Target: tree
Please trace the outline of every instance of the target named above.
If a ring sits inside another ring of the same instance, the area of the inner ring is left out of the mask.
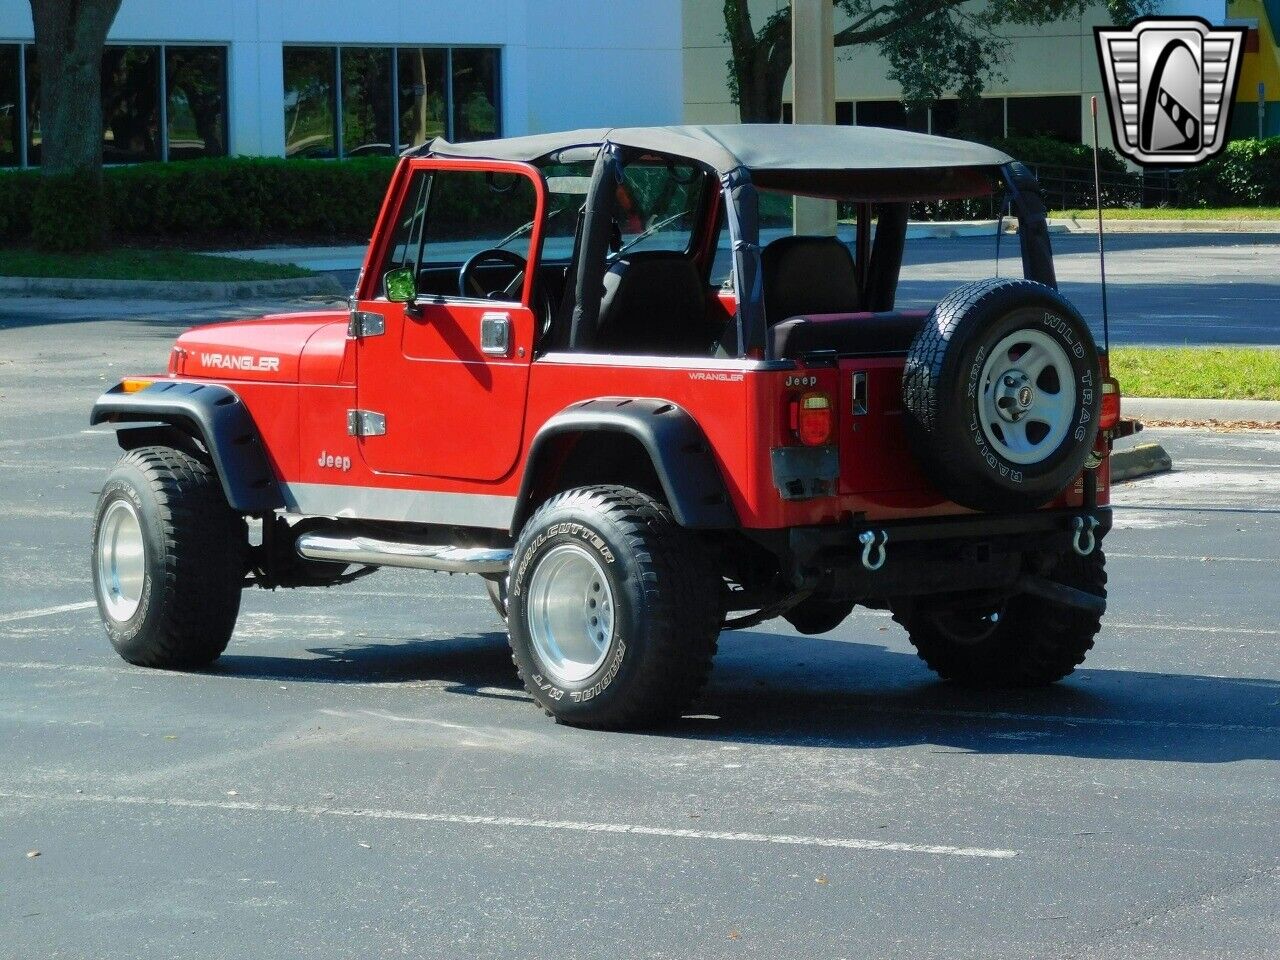
[[[834,38],[836,48],[847,51],[875,45],[889,62],[889,77],[901,85],[907,109],[927,105],[947,93],[955,93],[963,100],[977,99],[987,80],[999,77],[999,56],[1007,43],[997,32],[1001,26],[1041,24],[1080,14],[1096,0],[990,0],[980,5],[968,0],[832,0],[841,21]],[[748,0],[724,0],[725,36],[731,50],[728,68],[730,90],[743,122],[778,122],[781,118],[782,92],[792,61],[790,2],[766,18],[757,30],[752,23]],[[1114,23],[1125,23],[1155,7],[1155,0],[1104,0]]]
[[[30,0],[40,74],[41,169],[44,176],[33,211],[36,241],[43,246],[58,248],[92,247],[100,243],[105,228],[101,195],[102,127],[101,71],[104,42],[121,4],[121,0]]]

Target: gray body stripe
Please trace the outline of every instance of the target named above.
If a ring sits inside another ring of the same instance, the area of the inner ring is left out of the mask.
[[[307,483],[282,483],[281,487],[287,510],[292,513],[321,516],[508,529],[514,515],[517,498],[513,496],[419,491],[388,488]]]

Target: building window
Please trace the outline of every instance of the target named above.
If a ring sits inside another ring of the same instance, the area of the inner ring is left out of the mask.
[[[384,48],[356,47],[327,48],[287,46],[284,51],[285,96],[284,111],[286,156],[345,157],[375,154],[389,155],[440,136],[456,142],[501,136],[500,57],[498,49],[426,47]]]
[[[861,126],[874,126],[928,133],[928,110],[908,111],[900,101],[861,101],[856,104],[857,124]]]
[[[102,151],[104,163],[112,164],[223,155],[227,154],[226,73],[226,47],[217,46],[112,45],[104,47],[101,63]],[[39,165],[42,159],[39,65],[35,45],[0,45],[0,166]]]
[[[336,48],[288,47],[283,50],[285,146],[286,157],[324,158],[337,156],[336,114]]]
[[[388,48],[352,48],[340,49],[342,140],[342,153],[347,156],[376,155],[392,155],[395,146],[392,80],[393,51]]]
[[[984,140],[1003,137],[1004,133],[1004,107],[1003,98],[984,98],[969,102],[954,100],[942,100],[935,102],[930,111],[930,131],[936,135],[968,139]]]
[[[145,161],[159,161],[162,157],[160,130],[160,110],[159,47],[141,46],[112,46],[104,49],[101,68],[103,133],[103,163],[121,163]]]
[[[164,51],[166,70],[166,124],[168,159],[173,160],[227,155],[226,50],[221,47],[167,47]]]
[[[23,47],[26,112],[26,131],[25,138],[27,149],[27,165],[36,165],[40,163],[42,142],[40,116],[40,86],[39,67],[35,45],[26,45]]]
[[[1007,124],[1009,136],[1046,136],[1067,142],[1078,143],[1082,141],[1082,98],[1078,95],[1007,98]]]
[[[18,166],[21,161],[21,87],[20,76],[21,58],[19,45],[2,45],[0,49],[0,166]]]
[[[452,50],[452,108],[453,123],[450,137],[457,142],[492,138],[498,135],[498,109],[499,97],[497,52],[490,49],[468,49]]]
[[[402,48],[395,51],[398,64],[399,148],[415,146],[447,133],[446,105],[448,93],[448,50],[439,48]]]

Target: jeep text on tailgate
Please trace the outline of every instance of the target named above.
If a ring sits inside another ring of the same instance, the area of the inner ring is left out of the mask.
[[[393,176],[349,310],[273,316],[198,328],[178,338],[167,374],[128,378],[98,399],[91,422],[115,425],[123,455],[104,483],[95,518],[93,572],[98,605],[114,648],[132,664],[183,669],[212,663],[231,639],[243,589],[343,584],[386,566],[475,574],[486,580],[529,694],[557,721],[626,728],[680,715],[706,681],[719,632],[782,616],[804,634],[831,631],[859,604],[891,611],[929,665],[944,678],[970,684],[1046,685],[1070,673],[1091,647],[1106,605],[1103,540],[1110,528],[1108,452],[1121,431],[1118,388],[1081,315],[1058,291],[1038,183],[1026,168],[986,146],[885,129],[778,125],[590,130],[457,145],[437,140],[404,157]],[[1018,218],[1023,279],[990,279],[958,287],[929,310],[899,309],[896,292],[911,202],[995,195],[1008,200]],[[842,199],[855,214],[854,242],[761,228],[761,192]],[[731,280],[712,282],[718,251]]]

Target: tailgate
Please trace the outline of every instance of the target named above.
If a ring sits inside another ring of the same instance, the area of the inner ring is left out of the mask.
[[[904,413],[901,395],[901,380],[905,359],[900,356],[843,359],[839,361],[840,381],[839,391],[840,455],[840,494],[929,490],[930,486],[911,453],[903,427]]]

